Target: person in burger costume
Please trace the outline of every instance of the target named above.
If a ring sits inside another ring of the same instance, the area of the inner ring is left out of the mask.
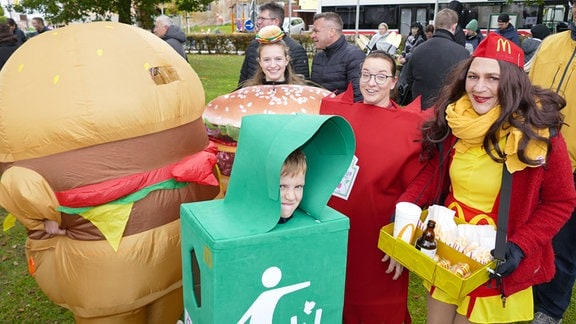
[[[412,323],[407,306],[409,276],[407,272],[402,272],[402,266],[383,254],[377,247],[380,229],[390,223],[396,201],[424,166],[419,160],[420,146],[417,140],[421,138],[419,128],[430,114],[420,109],[419,100],[406,107],[401,107],[390,98],[390,93],[397,83],[395,59],[384,51],[372,51],[365,59],[360,68],[359,84],[363,97],[363,102],[353,103],[353,91],[350,85],[346,92],[334,98],[324,98],[319,113],[341,115],[352,125],[356,138],[355,164],[351,166],[349,173],[357,172],[356,178],[349,187],[347,198],[333,196],[329,202],[329,206],[346,215],[350,218],[345,295],[343,315],[344,324]]]
[[[260,85],[298,84],[302,85],[306,83],[303,76],[295,73],[290,65],[290,61],[289,48],[283,40],[284,36],[282,29],[274,25],[262,27],[256,37],[260,44],[257,51],[258,68],[254,76],[243,83],[242,87]]]
[[[38,37],[14,53],[0,74],[0,86],[5,92],[0,98],[0,204],[27,228],[26,254],[30,273],[40,288],[52,302],[73,312],[76,323],[176,323],[183,311],[182,272],[180,238],[180,204],[211,199],[219,193],[218,181],[213,174],[217,149],[209,143],[201,117],[205,100],[200,79],[185,60],[165,42],[148,31],[130,25],[110,22],[94,22],[87,24],[72,24],[51,33],[50,37]],[[20,95],[35,92],[33,96]]]
[[[259,6],[259,13],[256,19],[256,23],[257,31],[267,26],[276,26],[282,29],[282,25],[284,21],[285,14],[283,6],[274,2],[269,2]],[[290,37],[284,34],[282,38],[285,43],[289,47],[291,56],[290,63],[295,72],[301,75],[306,79],[310,79],[309,64],[308,57],[306,51],[302,45]],[[241,68],[238,86],[241,87],[245,81],[253,77],[258,69],[257,52],[260,44],[258,40],[254,39],[249,44],[245,52],[245,57]]]
[[[576,204],[576,194],[572,177],[572,168],[565,140],[559,131],[563,124],[563,116],[560,112],[567,102],[555,92],[532,85],[523,69],[524,57],[522,49],[511,41],[495,33],[490,33],[478,46],[471,57],[457,65],[448,78],[435,103],[435,118],[425,124],[423,129],[422,156],[427,162],[426,167],[399,200],[413,202],[426,207],[433,203],[440,203],[454,210],[458,218],[472,225],[496,224],[503,176],[507,173],[512,174],[504,261],[498,264],[491,280],[460,299],[456,299],[426,284],[429,293],[427,300],[427,324],[460,323],[508,323],[530,321],[533,317],[533,305],[532,286],[552,279],[555,271],[552,239],[569,218]]]

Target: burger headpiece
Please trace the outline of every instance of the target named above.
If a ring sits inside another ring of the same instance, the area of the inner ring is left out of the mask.
[[[274,25],[270,25],[270,26],[263,27],[258,33],[256,36],[256,41],[257,39],[259,43],[264,44],[268,44],[275,43],[283,39],[283,38],[285,34],[280,27]]]

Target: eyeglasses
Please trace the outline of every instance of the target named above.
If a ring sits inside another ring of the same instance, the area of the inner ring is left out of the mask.
[[[261,17],[259,16],[255,19],[258,21],[269,20],[273,20],[277,18],[275,17],[269,17],[271,18]]]
[[[387,79],[395,77],[391,75],[379,74],[361,73],[360,77],[360,81],[365,83],[369,82],[372,77],[374,77],[375,82],[380,85],[386,83]]]

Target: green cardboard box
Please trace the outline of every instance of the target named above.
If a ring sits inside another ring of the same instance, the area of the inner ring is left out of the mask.
[[[342,117],[313,115],[251,115],[243,118],[238,146],[226,197],[222,200],[184,204],[181,208],[184,300],[186,323],[338,323],[342,320],[347,244],[349,221],[345,216],[326,206],[327,201],[349,167],[355,148],[354,136],[350,126]],[[306,154],[308,168],[303,200],[291,220],[283,224],[277,224],[280,215],[279,184],[281,167],[286,157],[298,147]]]

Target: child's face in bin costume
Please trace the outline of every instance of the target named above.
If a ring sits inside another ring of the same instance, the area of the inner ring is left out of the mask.
[[[281,176],[280,181],[281,214],[281,218],[287,218],[291,216],[299,205],[301,201],[303,196],[303,192],[305,181],[305,175],[304,171],[294,175],[285,175]]]

